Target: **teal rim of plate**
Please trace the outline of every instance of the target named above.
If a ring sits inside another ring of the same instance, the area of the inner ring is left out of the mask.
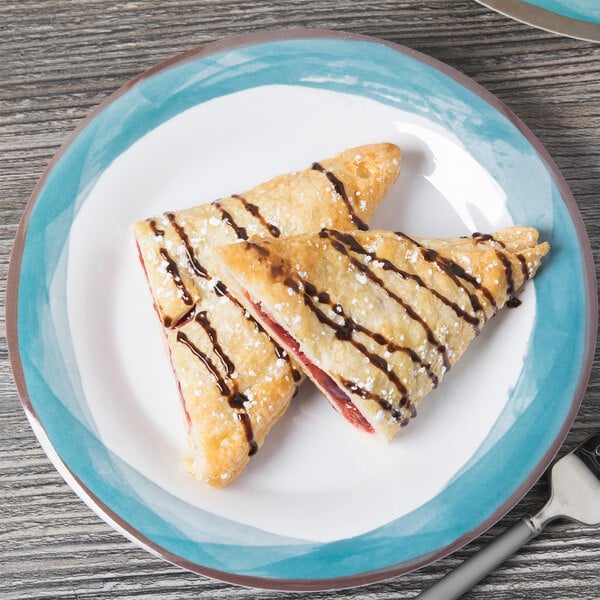
[[[10,349],[17,380],[22,377],[23,402],[31,417],[40,422],[55,452],[98,512],[116,522],[127,533],[165,558],[188,569],[232,582],[278,589],[322,589],[377,580],[424,564],[463,544],[501,517],[534,483],[562,442],[577,408],[589,352],[590,277],[578,238],[584,236],[573,201],[570,210],[565,201],[566,185],[532,134],[525,135],[515,119],[496,99],[456,72],[413,51],[375,40],[338,34],[297,32],[289,36],[246,38],[253,43],[211,47],[200,53],[182,56],[126,85],[87,120],[58,155],[31,199],[17,278],[16,306],[18,345]],[[525,365],[506,408],[484,444],[470,462],[440,494],[411,513],[363,535],[326,544],[278,536],[199,510],[168,494],[112,454],[96,436],[80,385],[68,328],[65,302],[65,254],[72,222],[98,178],[112,161],[148,132],[187,109],[216,97],[263,85],[307,86],[366,97],[422,116],[452,131],[506,192],[513,221],[537,227],[552,246],[551,255],[536,278],[537,315]]]
[[[522,0],[525,4],[533,5],[546,10],[570,19],[574,19],[596,24],[600,24],[600,2],[597,0]]]

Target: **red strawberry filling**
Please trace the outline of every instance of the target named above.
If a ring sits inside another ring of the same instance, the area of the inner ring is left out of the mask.
[[[329,375],[314,363],[300,350],[298,342],[280,325],[267,313],[263,310],[261,304],[253,301],[248,294],[243,293],[255,310],[268,325],[272,333],[302,364],[342,416],[348,420],[352,425],[368,433],[374,433],[374,429],[357,408],[348,396]]]

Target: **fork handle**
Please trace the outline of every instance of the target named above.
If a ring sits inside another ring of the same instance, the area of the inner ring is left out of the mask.
[[[487,546],[475,554],[452,571],[447,574],[427,590],[415,597],[421,600],[454,600],[459,598],[531,539],[538,535],[542,531],[536,528],[529,518],[524,518],[507,530]]]

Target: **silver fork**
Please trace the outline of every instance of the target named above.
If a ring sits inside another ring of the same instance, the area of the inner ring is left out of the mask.
[[[574,450],[555,463],[550,473],[551,497],[547,504],[534,517],[522,519],[482,550],[447,574],[427,590],[415,597],[421,600],[454,600],[460,597],[484,577],[496,568],[526,543],[541,533],[546,524],[557,518],[566,518],[585,525],[600,525],[600,432],[589,438]]]

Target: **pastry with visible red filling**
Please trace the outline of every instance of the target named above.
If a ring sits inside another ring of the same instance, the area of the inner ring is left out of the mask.
[[[188,428],[189,454],[186,460],[188,470],[196,477],[215,487],[223,487],[234,480],[263,442],[267,433],[286,410],[303,377],[301,368],[278,343],[273,340],[220,279],[216,271],[215,247],[243,241],[254,235],[283,240],[284,236],[315,232],[326,226],[341,229],[364,229],[376,206],[387,193],[399,175],[401,152],[395,144],[383,143],[352,148],[333,158],[323,160],[302,171],[279,176],[246,192],[182,211],[167,213],[135,223],[133,229],[155,307],[164,330],[172,366],[180,391]]]
[[[286,240],[255,239],[219,249],[224,281],[260,323],[298,362],[339,413],[355,427],[387,443],[416,413],[416,405],[437,385],[489,319],[506,304],[517,305],[516,293],[536,272],[544,255],[549,251],[548,243],[539,243],[536,229],[514,226],[491,235],[478,233],[457,239],[417,239],[396,231],[342,231],[326,228],[316,235],[297,236]]]

